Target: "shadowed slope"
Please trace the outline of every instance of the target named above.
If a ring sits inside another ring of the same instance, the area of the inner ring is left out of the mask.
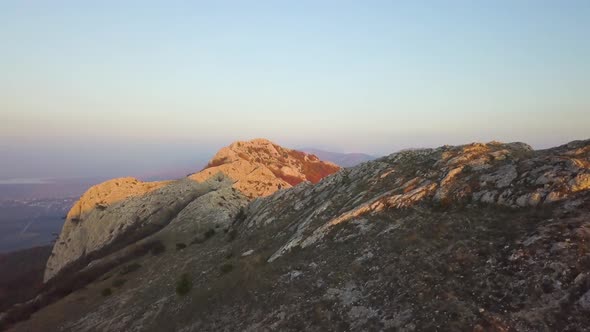
[[[46,262],[51,252],[51,246],[41,246],[8,253],[0,254],[0,271],[3,271],[0,275],[0,312],[4,311],[14,304],[25,301],[34,296],[41,288],[43,284],[43,274]]]

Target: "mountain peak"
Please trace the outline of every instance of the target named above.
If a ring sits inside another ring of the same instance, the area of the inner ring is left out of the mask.
[[[340,167],[333,163],[322,161],[315,155],[282,147],[265,138],[259,138],[247,141],[237,141],[222,149],[216,154],[202,171],[190,176],[191,179],[201,182],[221,173],[230,178],[234,181],[234,187],[249,197],[267,196],[278,190],[291,187],[305,181],[316,183],[326,176],[338,171]]]
[[[268,139],[264,138],[254,138],[254,139],[242,141],[236,141],[230,144],[230,146],[237,145],[247,144],[254,145],[277,145]]]

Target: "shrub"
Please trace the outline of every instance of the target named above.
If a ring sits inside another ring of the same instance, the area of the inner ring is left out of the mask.
[[[215,231],[212,227],[211,229],[208,229],[204,234],[205,239],[208,239],[215,235]]]
[[[123,267],[120,273],[120,275],[124,275],[128,274],[137,270],[141,267],[141,265],[137,263],[133,263]]]
[[[145,244],[145,246],[151,253],[151,254],[155,256],[165,252],[166,249],[164,245],[161,241],[157,240]]]
[[[116,288],[118,288],[122,286],[126,283],[127,280],[125,279],[117,279],[113,281],[112,286]]]
[[[234,222],[237,223],[243,222],[246,218],[247,216],[244,208],[242,206],[236,215],[234,219]]]
[[[200,235],[194,238],[189,244],[190,245],[196,244],[200,244],[205,242],[209,239],[214,236],[216,232],[215,229],[211,228],[209,229]]]
[[[103,289],[101,293],[102,295],[102,296],[106,297],[112,295],[112,291],[111,288],[106,288],[104,289]]]
[[[106,274],[99,279],[101,281],[102,281],[106,280],[112,277],[112,275],[108,274]]]
[[[228,232],[227,239],[228,237],[228,242],[231,242],[236,239],[238,234],[236,229],[232,229]]]
[[[204,241],[205,240],[198,236],[194,238],[189,244],[190,245],[203,243]]]
[[[230,263],[225,263],[220,266],[220,271],[224,274],[231,272],[233,269],[233,265]]]
[[[187,273],[183,273],[177,282],[176,289],[176,293],[181,296],[187,294],[192,288],[192,282],[190,279],[189,275]]]
[[[186,244],[182,243],[176,243],[176,249],[178,250],[182,250],[186,248],[187,247]]]

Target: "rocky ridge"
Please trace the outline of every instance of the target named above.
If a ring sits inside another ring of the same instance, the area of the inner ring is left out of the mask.
[[[152,232],[154,228],[162,227],[170,218],[181,210],[199,195],[199,185],[193,181],[161,182],[145,183],[133,178],[121,178],[108,181],[90,188],[74,205],[67,215],[64,225],[47,264],[44,279],[45,283],[55,276],[64,268],[80,259],[101,251],[115,244],[120,247],[142,238]],[[98,256],[84,260],[87,263]],[[125,243],[119,244],[120,239],[124,239]]]
[[[378,330],[579,331],[590,325],[590,220],[590,139],[536,152],[523,143],[481,143],[400,152],[332,174],[317,183],[303,182],[289,189],[248,201],[236,187],[236,180],[211,173],[201,192],[156,232],[118,252],[109,253],[82,270],[88,271],[104,265],[97,280],[39,311],[31,320],[15,325],[16,331],[39,328],[82,331],[119,330],[157,331],[165,328],[183,331],[224,330]],[[138,267],[138,272],[125,273],[127,283],[107,298],[99,294],[127,270],[126,265],[116,264],[130,247],[143,245],[147,241],[161,241],[166,249],[158,255],[141,255],[124,261]],[[175,295],[174,285],[186,275],[193,289],[186,295]],[[56,319],[55,312],[70,312],[68,319]],[[221,166],[231,161],[223,156]]]
[[[302,211],[305,215],[298,215],[301,220],[293,237],[271,257],[270,262],[287,250],[295,246],[307,247],[321,238],[335,225],[393,209],[409,208],[419,203],[427,203],[435,206],[477,204],[491,204],[512,208],[541,206],[573,198],[579,192],[590,190],[590,147],[587,141],[580,141],[546,151],[534,151],[528,145],[520,143],[505,144],[494,142],[486,144],[478,143],[456,147],[446,146],[436,149],[413,150],[396,153],[350,169],[345,169],[314,186],[308,184],[295,190],[279,193],[267,199],[258,199],[250,205],[248,214],[253,216],[246,221],[250,227],[272,223],[277,215],[286,218]],[[581,204],[578,200],[571,200],[570,205]],[[281,211],[276,211],[276,206],[281,206]]]
[[[265,139],[256,139],[249,141],[242,141],[233,143],[229,146],[221,149],[213,158],[204,170],[189,177],[193,180],[202,181],[221,173],[235,181],[232,186],[251,198],[269,195],[280,189],[286,189],[305,181],[316,183],[326,176],[338,171],[340,167],[332,163],[319,160],[316,156],[295,150],[284,148]]]
[[[293,150],[284,148],[264,139],[257,139],[249,141],[236,142],[220,150],[213,158],[205,169],[179,181],[142,182],[134,178],[123,178],[113,179],[92,187],[77,201],[69,212],[46,268],[44,281],[48,281],[66,267],[80,261],[84,264],[144,237],[167,225],[174,217],[182,212],[192,211],[190,204],[206,190],[212,190],[210,185],[201,186],[197,183],[228,181],[229,178],[233,187],[241,194],[238,205],[243,205],[246,199],[243,195],[250,198],[269,195],[276,191],[304,181],[318,182],[322,177],[337,171],[339,167],[333,164],[320,161],[317,157]]]

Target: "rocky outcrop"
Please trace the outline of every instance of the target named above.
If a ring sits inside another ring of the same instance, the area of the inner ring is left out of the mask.
[[[295,184],[305,181],[317,182],[323,177],[336,171],[340,168],[333,164],[320,161],[317,157],[297,151],[283,148],[263,138],[250,141],[234,143],[220,150],[209,163],[206,169],[181,181],[142,182],[132,178],[121,178],[110,180],[90,188],[74,205],[68,214],[61,233],[55,245],[45,271],[44,281],[50,280],[66,267],[78,263],[77,269],[90,262],[154,233],[172,221],[177,215],[185,219],[194,218],[195,213],[214,213],[212,220],[226,219],[221,217],[235,214],[235,207],[244,206],[247,201],[246,195],[250,198],[269,195],[278,190],[288,188]],[[234,191],[228,193],[232,185]]]
[[[67,214],[66,220],[76,223],[82,221],[87,217],[95,210],[105,210],[110,206],[131,197],[143,195],[160,188],[171,182],[142,182],[134,178],[128,177],[126,178],[118,178],[107,181],[89,188],[74,205]]]
[[[145,183],[133,178],[122,178],[110,180],[92,187],[76,202],[68,214],[60,235],[55,244],[51,255],[47,263],[44,281],[51,279],[67,266],[80,260],[88,263],[92,260],[104,255],[114,247],[119,248],[138,240],[158,230],[169,222],[188,204],[204,191],[203,187],[193,181],[187,180],[168,182]]]
[[[189,177],[197,181],[203,181],[222,173],[234,180],[234,188],[251,198],[269,195],[281,189],[286,189],[305,181],[316,183],[326,176],[336,172],[340,169],[337,165],[320,160],[314,155],[281,147],[265,139],[255,139],[250,141],[236,142],[220,150],[209,163],[205,169]]]
[[[534,151],[527,145],[520,143],[505,144],[493,142],[487,144],[477,143],[454,147],[446,146],[436,149],[426,149],[400,152],[338,173],[327,178],[319,184],[257,200],[250,207],[248,226],[253,227],[271,223],[278,216],[301,220],[288,241],[270,257],[268,261],[273,261],[294,247],[307,247],[319,241],[336,225],[393,209],[403,209],[419,204],[427,204],[432,207],[461,206],[472,204],[490,204],[512,208],[541,206],[573,198],[578,193],[590,189],[588,181],[590,154],[590,141],[580,141],[546,151]]]

